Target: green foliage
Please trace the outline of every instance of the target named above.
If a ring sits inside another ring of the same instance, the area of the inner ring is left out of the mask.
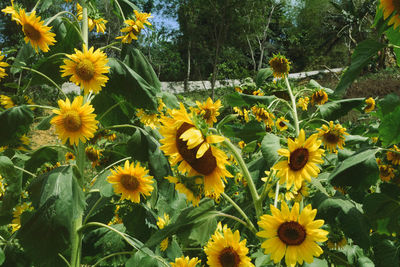
[[[232,106],[242,107],[245,106],[251,106],[256,104],[260,104],[269,105],[272,101],[276,99],[276,97],[274,96],[261,96],[249,95],[236,92],[225,96],[227,102]]]
[[[28,132],[30,126],[33,121],[33,113],[28,107],[24,106],[17,106],[0,112],[0,125],[7,126],[2,128],[0,132],[0,146],[4,146],[10,144],[10,141],[14,140],[19,137]]]
[[[394,110],[386,115],[382,118],[382,121],[379,127],[379,134],[383,143],[384,146],[388,146],[394,144],[396,144],[400,142],[400,138],[398,134],[400,130],[400,106],[397,106]]]
[[[264,137],[261,143],[261,149],[264,159],[267,163],[267,168],[269,168],[273,166],[279,158],[279,154],[277,152],[278,149],[280,149],[280,138],[277,136],[273,134],[267,133]]]
[[[355,108],[359,108],[363,103],[364,105],[364,98],[359,98],[355,99],[348,99],[333,101],[328,102],[318,108],[322,118],[328,121],[333,121],[340,118],[345,115],[350,111]]]

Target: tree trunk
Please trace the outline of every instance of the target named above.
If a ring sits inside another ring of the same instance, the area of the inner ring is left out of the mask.
[[[246,34],[246,37],[249,47],[252,61],[253,65],[253,69],[255,73],[257,70],[257,66],[255,58],[253,49],[249,39],[247,35]]]
[[[189,82],[191,70],[191,42],[190,40],[188,44],[187,55],[187,70],[186,77],[184,81],[184,91],[187,92],[189,91]]]

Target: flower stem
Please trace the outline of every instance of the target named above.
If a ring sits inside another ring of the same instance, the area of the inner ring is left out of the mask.
[[[118,1],[119,0],[114,0],[114,1],[118,7],[121,15],[124,21],[127,19],[125,17],[123,11]]]
[[[274,203],[274,207],[277,207],[278,202],[279,190],[279,186],[280,188],[279,181],[276,185],[276,189]]]
[[[285,76],[285,83],[287,87],[289,95],[291,100],[292,106],[293,117],[295,126],[296,134],[296,136],[298,136],[300,131],[299,128],[299,124],[297,112],[295,96],[294,98],[291,87],[287,76]]]
[[[82,11],[82,28],[81,32],[82,34],[82,38],[84,45],[88,48],[89,44],[88,37],[89,33],[88,24],[88,16],[87,9],[85,6]]]
[[[70,266],[73,267],[80,267],[80,258],[81,242],[82,234],[78,231],[82,226],[82,214],[80,214],[73,222],[71,236],[71,257]]]
[[[244,219],[245,220],[248,227],[253,233],[256,233],[257,231],[253,224],[243,210],[227,195],[224,192],[220,194],[237,210]]]
[[[242,171],[242,173],[248,185],[252,197],[256,212],[257,218],[261,216],[262,214],[262,206],[260,202],[259,201],[259,196],[257,192],[256,188],[250,173],[246,165],[237,148],[230,142],[228,138],[225,138],[224,143],[229,149],[232,153],[239,165]]]

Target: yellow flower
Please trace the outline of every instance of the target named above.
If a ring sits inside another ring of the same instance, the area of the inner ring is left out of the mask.
[[[142,109],[138,108],[136,112],[136,116],[139,118],[140,122],[147,126],[148,126],[153,129],[160,127],[160,119],[157,114],[151,114],[147,113]]]
[[[203,186],[203,182],[201,178],[191,178],[187,177],[184,179],[180,179],[176,177],[170,176],[165,177],[170,183],[174,183],[175,184],[175,188],[178,192],[186,195],[187,201],[188,202],[192,202],[193,206],[198,206],[199,203],[202,197]]]
[[[19,146],[18,145],[17,149],[22,151],[26,151],[28,150],[27,147],[29,147],[30,143],[30,140],[25,134],[23,135],[19,138],[19,141],[23,144]]]
[[[337,250],[342,248],[348,243],[344,234],[341,230],[337,228],[333,228],[329,233],[328,237],[327,246],[329,249],[333,249]]]
[[[241,109],[237,107],[233,107],[234,112],[238,114],[240,118],[241,117],[245,122],[248,122],[249,120],[249,114],[248,116],[249,111],[245,109],[241,110]]]
[[[204,177],[204,187],[205,193],[210,193],[214,192],[218,195],[224,191],[224,184],[222,180],[226,177],[232,177],[225,167],[228,163],[227,156],[223,151],[212,145],[224,141],[224,137],[213,135],[203,136],[203,134],[195,125],[182,103],[180,103],[180,109],[169,110],[170,117],[164,116],[160,120],[163,126],[160,129],[160,133],[164,138],[160,140],[162,144],[161,148],[166,155],[169,156],[170,163],[174,166],[179,164],[178,169],[181,173],[191,177],[196,176]]]
[[[60,100],[58,102],[60,109],[54,110],[52,111],[57,115],[50,121],[55,127],[56,132],[63,143],[67,143],[66,142],[68,138],[71,146],[73,144],[78,145],[80,139],[84,144],[86,140],[92,138],[98,127],[97,126],[98,121],[95,120],[96,114],[92,114],[94,110],[92,106],[89,102],[83,104],[83,96],[78,96],[71,102],[67,97],[66,101]]]
[[[289,121],[283,117],[281,117],[277,119],[276,124],[277,129],[281,131],[284,131],[288,129],[288,125]]]
[[[157,111],[160,113],[162,113],[163,110],[166,106],[162,99],[160,97],[159,102],[159,104],[157,108]]]
[[[394,24],[394,29],[396,29],[400,24],[400,15],[399,17],[400,11],[400,6],[398,0],[380,0],[380,6],[383,10],[384,19],[386,20],[389,17],[394,13],[394,14],[388,23],[388,25],[390,25]]]
[[[274,124],[273,119],[275,119],[275,117],[272,113],[268,112],[265,108],[256,106],[253,106],[251,109],[256,118],[257,121],[263,121],[266,125],[271,126],[275,125]]]
[[[309,100],[310,102],[309,97],[305,97],[303,98],[299,98],[297,103],[297,107],[301,107],[303,111],[306,111],[308,107],[309,102]]]
[[[12,99],[10,99],[12,98],[5,95],[0,95],[0,104],[6,109],[12,108],[12,107],[16,106]]]
[[[364,109],[365,112],[368,113],[374,110],[375,108],[375,100],[373,98],[369,97],[369,98],[365,100],[365,102],[367,105]]]
[[[395,172],[394,168],[390,165],[379,165],[379,170],[380,174],[379,175],[381,180],[387,182],[394,178],[395,174],[393,173]]]
[[[387,155],[387,159],[392,162],[392,164],[396,165],[400,165],[400,150],[395,144],[392,149],[394,151],[388,151],[386,155]]]
[[[114,216],[110,222],[107,224],[109,225],[122,224],[123,222],[118,213],[119,209],[120,209],[120,205],[116,205],[115,211],[114,212]]]
[[[347,131],[346,133],[346,128],[342,127],[341,124],[338,124],[334,125],[332,120],[331,122],[330,120],[329,125],[322,125],[322,128],[317,129],[318,131],[318,137],[322,139],[324,146],[328,151],[336,153],[338,152],[337,147],[341,149],[343,149],[343,145],[345,144],[345,135],[348,135]]]
[[[240,234],[238,230],[233,233],[231,229],[226,225],[222,228],[220,222],[218,229],[211,237],[204,249],[207,256],[207,264],[211,267],[224,267],[228,266],[241,267],[254,267],[247,255],[248,253],[248,249],[246,246],[246,239],[240,241]]]
[[[122,39],[123,44],[124,43],[131,43],[133,39],[134,40],[137,40],[138,38],[137,36],[140,34],[141,30],[145,28],[144,24],[150,25],[152,24],[146,20],[152,17],[150,13],[140,13],[136,10],[134,10],[135,15],[135,19],[129,19],[124,21],[124,23],[129,26],[122,29],[121,28],[121,32],[126,34],[123,36],[119,36],[115,39]]]
[[[217,122],[217,118],[220,114],[218,110],[222,107],[220,99],[215,102],[212,101],[210,97],[206,100],[207,101],[202,103],[198,101],[196,101],[198,108],[199,109],[195,109],[195,112],[199,115],[200,115],[204,118],[208,125],[212,126],[213,124]]]
[[[67,152],[65,155],[65,159],[67,162],[71,160],[75,160],[75,155],[71,152]]]
[[[0,11],[4,12],[3,13],[7,14],[11,14],[11,19],[18,22],[20,20],[20,16],[16,6],[14,6],[14,0],[11,0],[11,6],[8,6]]]
[[[177,258],[176,257],[175,262],[171,262],[170,261],[171,267],[195,267],[196,265],[201,263],[201,259],[200,261],[197,257],[193,258],[190,259],[188,256],[184,257],[184,256],[179,257],[181,258]]]
[[[124,169],[120,166],[114,170],[111,169],[112,175],[108,176],[107,179],[109,183],[113,184],[114,192],[121,195],[121,200],[127,199],[133,202],[138,203],[140,202],[140,195],[144,196],[150,196],[154,188],[151,184],[154,183],[153,177],[148,175],[148,170],[140,165],[138,161],[134,167],[134,163],[130,164],[128,160],[125,162]]]
[[[8,67],[10,65],[6,62],[1,61],[4,59],[4,55],[1,55],[2,52],[0,50],[0,80],[6,76],[7,76],[6,72],[4,68],[4,67]]]
[[[24,39],[26,43],[30,42],[37,54],[39,49],[45,52],[49,52],[49,46],[54,44],[56,42],[54,33],[50,32],[51,27],[45,26],[43,21],[41,21],[41,17],[36,17],[35,11],[31,12],[28,17],[26,14],[24,9],[20,9],[19,13],[19,17],[16,17],[16,21],[20,24],[25,35]]]
[[[134,13],[136,17],[136,24],[137,24],[139,28],[143,29],[145,28],[144,24],[146,24],[150,26],[153,25],[147,20],[150,18],[152,18],[151,13],[141,13],[136,10],[134,10]]]
[[[87,94],[92,90],[95,94],[101,91],[101,87],[105,86],[106,82],[108,81],[108,77],[103,74],[109,73],[109,67],[106,65],[108,61],[106,54],[98,49],[95,52],[93,46],[88,50],[85,44],[82,51],[75,49],[75,54],[67,55],[68,59],[63,60],[65,65],[61,66],[62,77],[71,76],[69,80],[84,89],[84,93]]]
[[[238,142],[239,147],[242,149],[246,146],[246,143],[242,140]]]
[[[290,67],[291,62],[284,56],[283,56],[279,54],[277,55],[273,55],[273,57],[274,58],[270,59],[269,63],[273,71],[273,76],[277,78],[284,78],[289,73]]]
[[[19,229],[20,229],[21,225],[20,216],[21,218],[22,213],[23,213],[28,210],[33,210],[33,207],[31,207],[31,203],[29,203],[25,202],[21,204],[16,206],[14,209],[13,214],[13,219],[11,225],[12,229],[12,233],[13,233]]]
[[[312,96],[311,97],[311,104],[314,105],[322,105],[328,101],[328,97],[327,93],[323,90],[321,88],[321,90],[314,92]]]
[[[85,153],[87,157],[92,163],[92,167],[99,165],[99,161],[102,154],[101,155],[102,150],[96,149],[96,148],[92,146],[89,146],[85,148]]]
[[[234,89],[236,92],[243,93],[243,90],[239,87],[235,87]]]
[[[169,224],[170,220],[170,218],[168,214],[164,213],[163,218],[159,217],[158,216],[157,226],[160,228],[158,229],[163,229],[165,226]],[[169,239],[168,237],[163,240],[162,241],[160,245],[160,249],[161,251],[165,251],[168,247],[169,243]]]
[[[7,184],[2,176],[0,174],[0,197],[4,196],[5,191],[6,193],[6,188]]]
[[[98,33],[100,32],[104,34],[105,32],[106,27],[105,25],[108,21],[102,18],[97,18],[99,19],[93,19],[93,23],[96,28],[96,32]]]
[[[260,90],[262,89],[258,89],[258,90],[252,92],[253,95],[264,96],[264,92],[262,91]]]
[[[288,140],[288,149],[279,149],[278,154],[287,158],[287,159],[277,163],[271,168],[277,171],[277,175],[280,179],[280,184],[286,183],[286,188],[289,189],[294,184],[296,190],[300,188],[303,180],[311,181],[311,177],[317,177],[320,170],[317,164],[325,162],[321,158],[325,150],[319,148],[322,141],[317,139],[317,134],[313,134],[306,141],[305,137],[305,133],[303,129],[301,129],[299,136],[294,142],[290,137]]]
[[[265,254],[269,254],[274,263],[279,263],[284,256],[286,265],[291,267],[295,266],[297,262],[301,265],[304,261],[312,264],[314,256],[318,257],[324,252],[316,242],[323,242],[327,240],[328,232],[319,228],[324,224],[324,220],[314,220],[317,210],[312,208],[311,205],[306,206],[299,215],[299,203],[296,202],[290,211],[286,203],[282,201],[281,210],[279,210],[272,205],[270,207],[272,215],[262,215],[258,224],[263,230],[257,233],[257,235],[267,239],[261,246],[265,250]]]
[[[309,196],[309,189],[307,183],[304,181],[303,180],[301,187],[293,193],[294,197],[294,201],[296,202],[300,202],[301,201],[303,197],[305,197]]]

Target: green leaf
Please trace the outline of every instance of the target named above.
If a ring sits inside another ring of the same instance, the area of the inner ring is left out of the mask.
[[[14,164],[9,158],[4,156],[0,156],[0,173],[4,179],[7,185],[7,189],[3,197],[0,207],[0,225],[6,224],[10,222],[12,218],[12,211],[15,206],[19,201],[22,189],[22,175],[15,169]]]
[[[52,118],[56,116],[55,114],[52,114],[42,119],[38,125],[36,127],[37,130],[46,130],[50,129],[51,125],[50,122]]]
[[[347,99],[335,101],[328,102],[323,105],[319,106],[319,110],[322,118],[329,121],[333,121],[345,115],[354,108],[357,108],[364,104],[364,98],[356,98],[354,99]]]
[[[395,242],[389,240],[387,236],[375,234],[372,237],[373,243],[373,247],[375,259],[376,266],[379,267],[384,267],[389,266],[394,267],[398,267],[400,266],[399,261],[399,252]]]
[[[33,62],[30,61],[36,56],[36,54],[34,48],[29,44],[24,44],[18,52],[16,57],[12,65],[11,64],[10,72],[14,75],[19,72],[21,71],[21,66],[26,66]]]
[[[124,207],[119,210],[119,214],[127,231],[128,234],[138,239],[145,243],[150,236],[151,230],[146,222],[147,218],[151,216],[147,211],[142,205],[134,203],[128,207]]]
[[[190,232],[189,239],[194,240],[200,244],[202,246],[203,246],[207,243],[211,236],[215,231],[217,227],[217,221],[216,217],[212,213],[209,217],[196,224],[196,225]]]
[[[57,42],[52,46],[50,48],[49,54],[45,54],[48,56],[53,55],[58,53],[62,53],[73,54],[75,48],[79,46],[79,45],[82,40],[81,35],[78,31],[80,27],[79,23],[70,21],[64,17],[58,17],[52,21],[50,25],[52,27],[52,31],[56,34],[55,38]],[[58,65],[56,69],[59,73],[60,69]]]
[[[361,71],[378,52],[378,51],[382,49],[385,45],[381,43],[371,39],[367,39],[367,40],[360,42],[356,48],[351,58],[351,64],[341,78],[341,79],[335,90],[335,95],[340,96],[344,94],[346,90],[353,82],[359,75]]]
[[[379,176],[379,171],[378,166],[376,162],[375,155],[378,150],[376,149],[371,149],[353,155],[340,162],[330,175],[329,179],[333,185],[338,186],[351,186],[355,187],[359,189],[368,189],[370,186],[375,184]]]
[[[400,34],[398,30],[393,27],[389,27],[388,30],[385,31],[385,34],[389,40],[389,43],[392,44],[398,45],[400,42]],[[400,48],[396,47],[394,47],[393,50],[396,56],[397,60],[397,65],[400,66]]]
[[[381,120],[382,118],[388,114],[394,111],[396,107],[400,105],[400,97],[396,94],[392,93],[387,95],[382,99],[379,99],[378,103],[377,101],[377,114]]]
[[[123,62],[138,74],[151,86],[157,90],[155,91],[160,91],[161,87],[161,84],[158,78],[151,65],[147,59],[138,49],[131,46],[123,46],[121,53],[122,54]]]
[[[10,140],[12,140],[21,136],[29,131],[30,126],[33,121],[33,112],[29,108],[24,105],[7,109],[0,113],[0,125],[2,125],[2,128],[0,132],[0,146],[5,146],[10,144]]]
[[[235,107],[235,106],[239,107],[246,106],[252,106],[256,104],[260,104],[269,105],[272,101],[276,99],[276,97],[274,96],[261,96],[249,95],[236,92],[234,92],[234,93],[226,95],[225,98],[226,102],[230,104],[230,106]]]
[[[111,175],[111,171],[110,170],[106,170],[98,176],[92,188],[95,189],[99,189],[101,196],[106,197],[110,197],[114,195],[113,187],[112,184],[107,181],[107,177]]]
[[[400,142],[400,135],[398,134],[400,131],[400,106],[397,106],[394,110],[394,111],[390,113],[383,117],[381,123],[379,127],[379,133],[380,139],[382,142],[383,146],[388,146],[394,144],[396,144]]]
[[[277,152],[277,150],[281,148],[280,145],[280,138],[277,136],[273,134],[269,133],[267,133],[264,137],[261,143],[261,148],[262,154],[264,158],[267,163],[267,167],[268,169],[272,167],[274,163],[278,160],[279,156]]]
[[[273,73],[273,71],[269,68],[263,68],[259,70],[256,76],[255,81],[257,87],[261,87],[267,78],[269,78]]]
[[[25,166],[25,170],[30,171],[28,172],[36,173],[38,168],[42,166],[45,163],[49,163],[54,164],[58,162],[58,151],[55,149],[51,147],[47,147],[43,146],[36,150],[30,155],[30,159],[26,161]],[[23,176],[25,181],[31,176],[27,175],[25,172]]]
[[[257,139],[260,139],[265,134],[265,130],[261,123],[256,121],[250,121],[250,122],[243,124],[237,124],[239,123],[231,124],[226,124],[221,127],[221,130],[225,136],[230,137],[235,137],[239,138],[247,143]]]
[[[310,263],[305,263],[304,262],[303,267],[327,267],[329,266],[326,260],[324,259],[322,259],[314,258],[313,262],[309,264]]]
[[[321,85],[316,81],[312,79],[311,79],[307,86],[308,87],[314,89],[323,89],[327,94],[331,94],[335,92],[332,89],[324,87]]]
[[[2,265],[4,263],[5,259],[5,255],[3,249],[0,248],[0,265]]]
[[[69,166],[63,166],[41,176],[32,182],[28,190],[30,194],[34,209],[31,216],[23,223],[17,235],[26,253],[33,261],[42,264],[40,265],[55,266],[53,263],[59,259],[58,253],[61,253],[70,246],[70,240],[72,223],[83,211],[85,203],[83,193],[74,176],[73,167]]]

